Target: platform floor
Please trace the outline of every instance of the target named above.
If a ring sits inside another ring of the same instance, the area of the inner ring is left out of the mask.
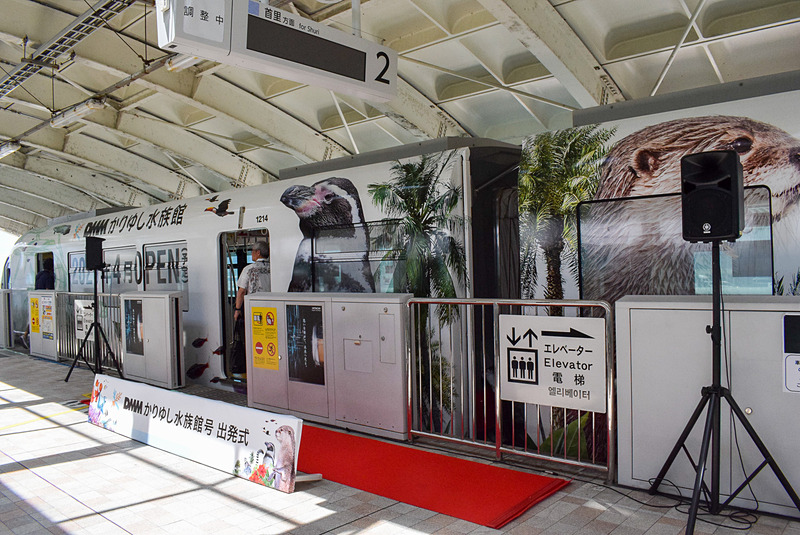
[[[673,508],[654,508],[672,501],[637,491],[605,488],[600,482],[575,482],[497,531],[327,481],[298,483],[296,493],[286,495],[121,436],[88,423],[85,406],[78,403],[91,393],[92,372],[77,367],[68,383],[64,382],[68,366],[0,349],[0,533],[135,534],[274,534],[283,533],[312,534],[416,534],[420,533],[461,534],[473,533],[554,534],[672,535],[685,532],[686,514]],[[768,535],[800,535],[800,523],[764,514],[747,532]],[[698,521],[696,532],[725,534],[742,532]],[[726,526],[736,526],[730,518],[713,517]]]

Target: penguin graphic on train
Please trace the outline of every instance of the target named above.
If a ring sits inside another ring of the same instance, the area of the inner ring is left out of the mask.
[[[334,177],[318,181],[310,186],[294,185],[285,190],[280,199],[283,204],[295,212],[298,217],[302,238],[297,250],[288,292],[311,292],[314,277],[321,282],[326,291],[339,292],[374,293],[376,289],[369,259],[370,237],[358,191],[349,179]],[[347,262],[325,263],[325,252],[352,252],[353,259]],[[317,262],[312,273],[312,254]]]

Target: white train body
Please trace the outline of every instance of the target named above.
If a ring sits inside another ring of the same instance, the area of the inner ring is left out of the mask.
[[[87,236],[103,238],[103,260],[106,266],[99,292],[116,294],[132,291],[179,291],[183,293],[182,301],[186,367],[208,363],[208,368],[196,381],[222,386],[230,372],[223,349],[231,342],[233,301],[236,292],[235,277],[251,257],[235,260],[223,258],[227,251],[241,252],[236,241],[243,240],[247,247],[260,238],[268,241],[270,250],[271,291],[287,292],[293,276],[296,255],[303,238],[297,214],[281,201],[282,194],[294,185],[309,186],[334,177],[346,178],[354,185],[360,198],[364,222],[379,222],[387,217],[373,202],[368,190],[368,185],[392,180],[391,167],[399,158],[415,159],[421,154],[457,150],[446,173],[465,191],[472,191],[470,171],[471,150],[489,154],[501,154],[509,162],[518,161],[519,147],[496,142],[463,138],[452,138],[408,146],[399,151],[383,151],[350,159],[306,166],[313,174],[303,174],[303,168],[296,169],[302,176],[257,186],[214,193],[199,197],[62,221],[31,231],[20,237],[8,260],[6,288],[12,288],[12,311],[15,329],[27,321],[25,290],[31,290],[43,257],[53,254],[57,292],[92,292],[93,272],[86,270],[85,247]],[[470,222],[472,201],[468,200],[458,210]],[[393,291],[392,287],[377,280],[376,291]],[[471,229],[467,228],[462,239],[470,250]],[[314,167],[333,167],[316,173]],[[515,184],[517,173],[508,173]]]

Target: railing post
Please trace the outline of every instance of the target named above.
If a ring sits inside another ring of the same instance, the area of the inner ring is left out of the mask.
[[[415,338],[413,334],[416,323],[416,308],[414,303],[408,302],[409,312],[409,326],[406,337],[407,339],[407,404],[407,440],[412,443],[413,437],[413,425],[414,421],[413,416],[413,389],[412,385],[413,377],[413,363],[415,356],[415,352],[413,346],[415,342]]]
[[[607,478],[607,483],[611,484],[614,483],[616,472],[616,420],[614,370],[615,370],[614,343],[614,339],[615,333],[612,308],[606,302],[601,305],[605,313],[606,325],[606,355],[607,377],[607,450],[606,454]]]
[[[500,376],[501,369],[500,364],[499,321],[499,304],[495,303],[493,306],[494,330],[494,339],[495,371],[494,375],[495,379],[495,411],[496,457],[499,461],[502,457],[502,439],[501,416],[502,412],[501,407]]]

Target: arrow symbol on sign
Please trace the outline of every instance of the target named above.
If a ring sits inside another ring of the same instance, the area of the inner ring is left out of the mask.
[[[508,341],[512,343],[512,345],[516,346],[516,344],[520,341],[522,337],[517,337],[515,332],[515,328],[513,326],[511,336],[507,336]]]
[[[592,339],[593,337],[584,333],[573,328],[570,328],[570,330],[565,332],[561,331],[542,331],[543,336],[563,337],[574,338],[587,338]]]
[[[522,337],[529,339],[528,340],[529,347],[532,347],[533,340],[535,337],[538,341],[538,337],[533,330],[529,328]]]

